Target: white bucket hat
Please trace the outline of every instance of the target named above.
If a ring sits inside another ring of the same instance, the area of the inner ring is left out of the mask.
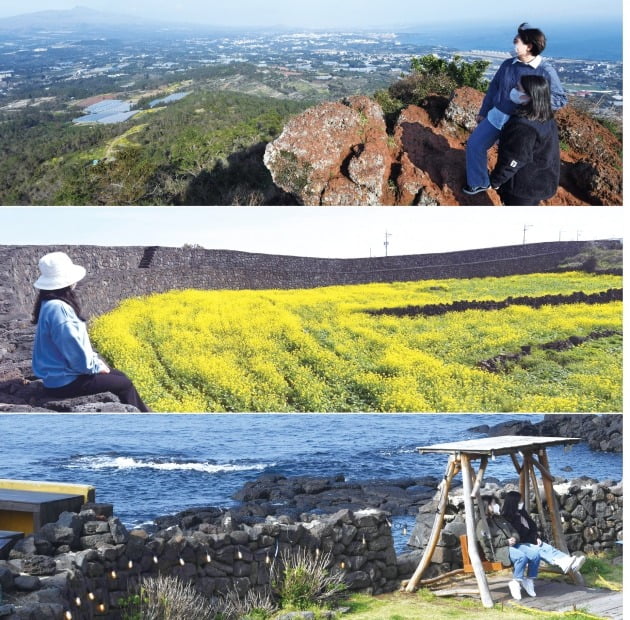
[[[53,252],[43,256],[39,261],[39,268],[41,275],[34,284],[34,287],[43,290],[55,290],[64,288],[73,284],[84,278],[86,274],[86,268],[74,264],[68,255],[62,252]]]

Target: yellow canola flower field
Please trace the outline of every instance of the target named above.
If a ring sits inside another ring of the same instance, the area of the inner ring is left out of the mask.
[[[586,293],[621,287],[621,277],[574,273],[538,274],[496,278],[460,279],[328,287],[301,290],[221,291],[184,290],[126,300],[116,310],[93,321],[90,336],[103,356],[129,375],[153,410],[169,412],[269,411],[488,412],[597,412],[622,411],[622,302],[532,307],[515,305],[499,310],[469,310],[428,317],[370,315],[368,310],[471,300],[502,300],[510,296]],[[524,345],[532,351],[495,374],[476,366],[478,362],[503,354],[519,353]],[[611,329],[616,335],[590,340],[567,350],[547,350],[540,345],[575,336],[582,337]]]

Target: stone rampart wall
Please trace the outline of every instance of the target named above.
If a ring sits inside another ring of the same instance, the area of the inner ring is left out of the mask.
[[[38,274],[37,261],[47,251],[61,250],[67,252],[75,262],[86,267],[88,274],[79,289],[85,311],[92,316],[112,309],[125,298],[182,288],[225,289],[304,288],[332,285],[448,278],[498,276],[549,271],[555,270],[562,260],[583,250],[591,242],[542,243],[446,253],[355,259],[328,259],[270,255],[198,248],[65,246],[0,246],[0,287],[10,293],[14,301],[10,312],[22,314],[30,313],[35,295],[32,285]],[[144,258],[148,264],[141,267]]]

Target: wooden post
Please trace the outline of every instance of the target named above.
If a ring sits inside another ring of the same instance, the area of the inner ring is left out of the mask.
[[[481,490],[483,479],[488,462],[488,458],[484,456],[481,460],[480,465],[471,494],[471,495],[476,501],[479,513],[479,518],[483,525],[485,531],[489,531],[489,527],[486,515],[482,505]],[[471,474],[472,472],[472,465],[471,467]]]
[[[553,479],[547,476],[543,476],[543,484],[550,514],[550,518],[554,542],[555,546],[564,553],[568,553],[568,549],[566,543],[562,526],[562,521],[560,512],[553,487]],[[543,447],[540,452],[541,465],[549,472],[549,466],[546,451]]]
[[[488,457],[484,455],[481,459],[480,465],[471,494],[473,497],[477,496],[480,490],[488,463]]]
[[[472,479],[470,461],[467,454],[460,454],[462,472],[464,497],[466,528],[468,539],[468,550],[471,562],[478,586],[483,606],[490,609],[494,604],[479,554],[477,544],[474,509],[471,495],[472,489]],[[480,506],[480,510],[484,509]]]
[[[535,471],[533,465],[534,460],[532,457],[532,462],[530,462],[530,473],[532,480],[538,512],[541,523],[541,528],[542,532],[547,532],[547,522],[546,518],[544,514],[544,510],[543,503]]]
[[[553,477],[546,467],[544,467],[532,454],[531,459],[531,461],[540,471],[542,475],[548,478],[553,481]]]
[[[522,500],[524,503],[526,509],[529,513],[529,466],[528,455],[526,452],[523,456],[523,462],[520,473],[519,480],[519,488]]]
[[[448,502],[448,495],[452,479],[459,468],[454,455],[450,455],[445,476],[441,484],[442,490],[438,506],[438,510],[435,516],[433,527],[426,547],[419,564],[409,581],[406,587],[406,592],[412,592],[417,588],[423,574],[431,560],[441,532],[444,520],[444,516]]]
[[[551,523],[555,546],[564,553],[569,554],[569,552],[562,526],[562,520],[556,496],[553,487],[553,479],[551,475],[546,449],[542,448],[539,453],[540,463],[542,467],[541,471],[545,470],[548,475],[543,475],[543,482],[545,489],[547,502],[549,507]],[[579,572],[571,571],[568,573],[575,584],[584,585],[584,578]]]

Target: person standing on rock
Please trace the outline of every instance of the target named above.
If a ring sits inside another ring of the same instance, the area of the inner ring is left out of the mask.
[[[512,597],[517,600],[521,600],[521,586],[530,596],[535,597],[534,580],[537,576],[540,559],[539,551],[528,546],[522,545],[517,531],[500,513],[500,507],[495,497],[490,495],[482,497],[482,508],[485,513],[485,524],[483,519],[479,519],[476,530],[476,536],[483,550],[487,560],[501,563],[506,567],[513,565],[513,578],[508,585]],[[528,575],[524,576],[526,568]]]
[[[552,197],[557,192],[560,174],[560,152],[558,130],[551,105],[549,84],[543,76],[528,75],[522,77],[518,87],[524,98],[517,111],[504,126],[500,135],[497,164],[489,177],[492,187],[498,191],[505,205],[519,205],[523,206],[538,205],[541,201]]]
[[[122,403],[131,405],[143,412],[150,411],[144,403],[129,378],[122,372],[108,367],[93,350],[90,341],[78,299],[74,291],[76,284],[87,275],[85,268],[74,264],[68,255],[62,252],[53,252],[43,256],[39,262],[40,276],[34,284],[39,291],[34,308],[32,322],[37,325],[32,358],[32,365],[35,375],[41,379],[48,393],[56,398],[66,398],[89,395],[107,391],[116,394]]]
[[[462,191],[470,196],[488,190],[491,186],[488,171],[487,152],[499,139],[501,130],[518,108],[523,99],[516,87],[524,75],[536,75],[544,77],[550,84],[552,110],[557,110],[567,104],[567,98],[556,71],[551,64],[540,56],[546,46],[546,37],[542,31],[522,22],[514,39],[515,58],[507,59],[502,63],[490,84],[477,117],[478,125],[469,137],[466,147],[466,168],[467,182]]]
[[[571,571],[579,571],[586,559],[584,555],[577,557],[569,555],[542,541],[535,523],[525,509],[521,499],[521,494],[517,491],[509,491],[504,500],[501,513],[514,528],[518,532],[522,545],[538,550],[541,559],[549,564],[558,566],[565,574]]]

